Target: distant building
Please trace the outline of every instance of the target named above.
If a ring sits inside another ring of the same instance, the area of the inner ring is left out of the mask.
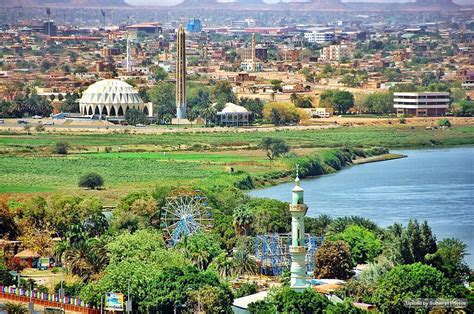
[[[331,42],[335,40],[335,33],[332,31],[322,31],[324,32],[317,31],[313,31],[311,32],[305,33],[304,36],[305,40],[310,43],[322,43]]]
[[[217,122],[219,125],[232,126],[242,126],[249,125],[250,119],[252,113],[245,108],[241,106],[236,105],[232,103],[226,103],[224,109],[217,113]]]
[[[193,19],[188,22],[186,28],[187,31],[193,33],[199,33],[202,31],[202,27],[201,20],[197,19]]]
[[[43,23],[43,28],[42,30],[43,34],[50,36],[57,36],[57,31],[58,29],[54,22],[55,21],[47,21]]]
[[[348,45],[331,45],[327,47],[323,47],[321,51],[321,60],[324,61],[340,61],[344,59],[351,59],[353,55],[353,47]]]
[[[112,118],[123,117],[128,110],[132,109],[136,109],[142,112],[149,117],[153,116],[153,103],[145,103],[135,89],[127,83],[119,80],[109,79],[105,80],[99,81],[89,86],[87,90],[83,94],[79,102],[80,111],[82,115],[91,117],[108,118]]]
[[[450,100],[450,92],[400,92],[398,93],[394,93],[394,106],[399,116],[404,115],[408,115],[420,117],[433,116],[444,116],[448,111]]]

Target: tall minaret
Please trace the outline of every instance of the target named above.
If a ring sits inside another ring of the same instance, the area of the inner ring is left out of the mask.
[[[251,50],[252,56],[252,69],[255,73],[257,69],[256,65],[257,63],[256,56],[256,37],[255,33],[253,33],[252,38],[252,52]]]
[[[126,55],[126,69],[127,73],[129,73],[131,72],[131,68],[130,51],[130,33],[127,33],[127,38]]]
[[[297,165],[295,184],[295,186],[292,191],[292,200],[290,206],[290,210],[292,218],[291,227],[292,240],[290,248],[291,261],[291,275],[290,286],[293,290],[302,291],[307,288],[306,277],[306,268],[305,259],[306,251],[304,242],[305,238],[304,217],[308,208],[304,203],[304,197],[303,199],[304,191],[300,185],[299,172],[299,168]]]
[[[186,119],[186,41],[186,36],[184,27],[181,25],[178,30],[177,39],[177,46],[176,69],[176,97],[177,117],[178,121],[181,119]]]

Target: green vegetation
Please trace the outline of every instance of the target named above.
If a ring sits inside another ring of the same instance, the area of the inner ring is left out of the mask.
[[[80,187],[92,189],[97,189],[103,187],[104,183],[103,177],[96,173],[90,173],[83,175],[80,179],[78,185]]]
[[[340,169],[344,164],[350,163],[353,156],[370,157],[371,149],[362,150],[354,148],[352,153],[337,153],[337,149],[322,149],[318,147],[373,147],[385,145],[389,147],[430,147],[437,145],[474,144],[474,126],[455,126],[447,130],[427,130],[421,127],[414,128],[396,125],[389,127],[336,128],[332,129],[242,133],[228,132],[209,133],[205,132],[150,134],[111,133],[99,135],[92,133],[57,133],[45,132],[28,134],[8,133],[0,134],[0,164],[2,168],[0,175],[0,191],[4,193],[44,192],[64,190],[69,191],[77,189],[76,184],[84,171],[100,173],[106,182],[106,191],[135,190],[148,186],[184,183],[182,173],[186,174],[185,184],[237,186],[245,188],[271,183],[290,174],[289,170],[297,163],[302,164],[302,175],[318,175]],[[257,149],[262,139],[267,137],[285,141],[293,150],[289,156],[272,161],[267,160],[264,153]],[[58,153],[57,147],[66,148],[67,156],[51,155],[51,151]],[[234,168],[234,172],[228,172],[229,167]],[[68,142],[71,146],[62,144]]]
[[[315,257],[315,278],[330,278],[347,279],[352,276],[352,269],[353,263],[349,245],[343,241],[325,241],[321,247],[317,251]]]
[[[280,157],[280,156],[289,152],[290,148],[285,141],[281,139],[263,138],[260,144],[259,143],[259,148],[260,148],[266,152],[267,157],[271,160]]]

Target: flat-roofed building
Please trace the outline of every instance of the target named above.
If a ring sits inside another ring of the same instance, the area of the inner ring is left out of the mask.
[[[444,116],[448,111],[450,100],[450,92],[396,92],[394,95],[394,106],[399,116],[404,115],[408,115],[421,117],[432,116]]]

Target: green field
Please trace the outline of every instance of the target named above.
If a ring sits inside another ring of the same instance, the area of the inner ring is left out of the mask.
[[[0,193],[19,194],[43,192],[94,193],[108,199],[117,199],[132,190],[148,189],[158,185],[230,185],[249,176],[276,179],[290,169],[297,158],[307,155],[324,160],[333,157],[328,152],[328,148],[381,146],[390,148],[429,147],[444,145],[474,144],[474,126],[461,126],[448,130],[426,130],[421,127],[392,126],[394,127],[344,127],[332,129],[239,133],[232,132],[198,133],[170,133],[158,135],[114,133],[106,134],[80,133],[42,133],[24,134],[6,133],[0,134]],[[262,137],[275,137],[285,139],[292,147],[296,155],[276,161],[267,160],[264,152],[256,149]],[[80,176],[89,172],[97,172],[104,177],[106,183],[104,191],[85,191],[78,188],[77,183]],[[68,142],[71,147],[69,156],[60,156],[51,154],[51,148],[58,142]],[[230,167],[234,167],[235,173],[229,173]],[[109,148],[112,152],[105,153],[105,147]]]
[[[458,145],[474,143],[474,126],[458,126],[448,130],[427,130],[423,127],[396,126],[360,127],[342,127],[330,129],[310,130],[280,130],[269,132],[258,131],[244,132],[187,132],[166,133],[157,135],[153,134],[133,134],[118,132],[106,134],[88,133],[61,133],[57,132],[35,133],[29,135],[18,133],[0,133],[0,151],[7,149],[29,149],[47,147],[53,145],[57,142],[67,142],[79,149],[94,149],[107,146],[136,149],[145,146],[147,150],[159,151],[164,150],[190,149],[195,150],[204,149],[221,150],[226,149],[255,147],[262,137],[275,137],[284,139],[293,147],[328,147],[355,146],[382,146],[390,148],[427,147],[434,145]]]

